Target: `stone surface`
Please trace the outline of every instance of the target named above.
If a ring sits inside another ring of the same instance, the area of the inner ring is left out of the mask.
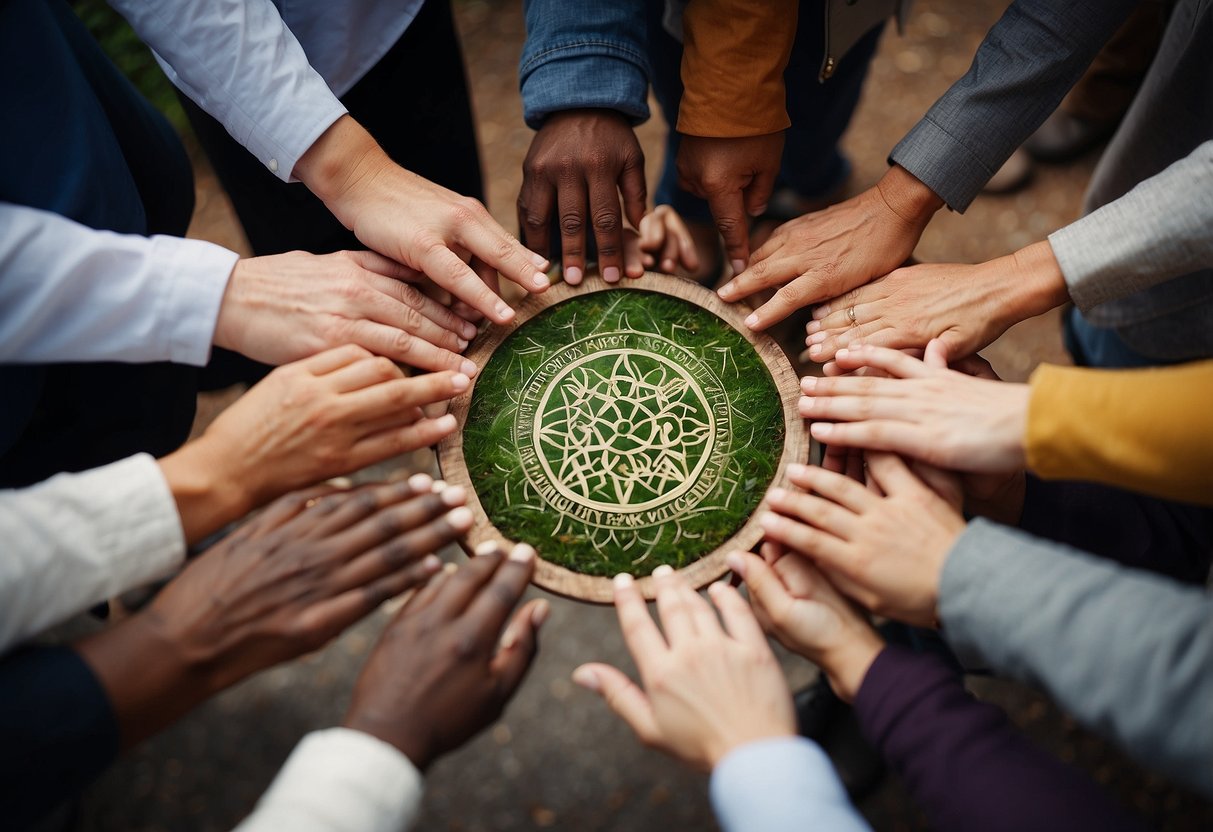
[[[713,829],[705,779],[638,745],[598,700],[570,685],[569,672],[584,660],[607,660],[631,670],[611,611],[554,598],[540,656],[525,686],[499,724],[431,770],[419,829],[497,832],[544,829],[574,832]],[[339,722],[351,685],[386,616],[380,611],[314,656],[271,670],[227,692],[125,758],[88,792],[77,829],[93,832],[217,832],[230,829],[252,806],[302,733]],[[949,84],[964,72],[981,37],[1007,4],[996,0],[918,0],[904,38],[886,31],[855,120],[843,142],[855,165],[852,192],[870,184],[883,172],[887,151]],[[461,0],[456,9],[474,89],[490,210],[508,228],[513,228],[522,161],[533,134],[522,124],[516,72],[524,31],[518,2]],[[1030,736],[1049,751],[1086,769],[1157,829],[1180,830],[1213,829],[1209,805],[1140,771],[1109,745],[1076,728],[1040,695],[1008,683],[983,679],[974,686],[980,695],[1002,704]],[[1008,253],[1077,217],[1093,157],[1063,168],[1038,168],[1030,187],[1018,194],[979,198],[963,217],[944,212],[930,225],[916,254],[923,260],[974,261]],[[1054,313],[1016,326],[986,352],[1001,373],[1022,380],[1041,360],[1064,360]],[[220,191],[202,162],[194,234],[239,247],[242,236]],[[917,830],[926,826],[893,777],[860,805],[877,830]],[[658,174],[664,125],[656,117],[638,129],[647,155],[651,186]],[[432,454],[417,454],[364,474],[381,478],[432,465]],[[793,687],[806,684],[815,674],[805,662],[780,653]],[[227,400],[207,396],[203,413],[211,414]]]

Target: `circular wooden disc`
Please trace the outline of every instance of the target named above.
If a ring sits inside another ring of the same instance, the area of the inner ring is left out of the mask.
[[[595,274],[587,275],[583,283],[575,287],[561,281],[542,294],[527,296],[522,302],[513,321],[506,326],[487,326],[469,347],[466,354],[482,372],[495,350],[516,330],[547,308],[574,297],[610,290],[636,290],[659,293],[678,298],[714,313],[750,342],[769,371],[782,400],[785,434],[783,450],[774,476],[767,489],[787,484],[787,467],[794,462],[807,462],[809,442],[803,419],[798,415],[799,381],[785,353],[769,335],[753,332],[743,324],[748,309],[723,303],[715,293],[690,281],[667,275],[650,272],[639,278],[608,284]],[[440,441],[437,457],[443,478],[449,483],[462,486],[468,491],[468,506],[473,512],[474,524],[462,543],[469,553],[487,540],[509,548],[515,543],[505,538],[491,522],[472,483],[463,450],[463,432],[475,388],[475,379],[471,388],[453,400],[449,409],[459,422],[456,431]],[[612,603],[613,595],[612,579],[579,573],[544,559],[541,546],[533,582],[544,589],[563,596],[594,603]],[[745,523],[721,545],[678,571],[697,589],[704,586],[726,573],[725,556],[728,551],[752,549],[763,537],[757,518],[761,505]],[[655,597],[651,576],[638,579],[637,585],[647,600]]]

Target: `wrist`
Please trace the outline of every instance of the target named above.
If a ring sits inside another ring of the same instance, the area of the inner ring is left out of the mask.
[[[361,183],[370,180],[393,163],[371,135],[360,124],[347,114],[342,116],[325,131],[299,160],[293,172],[294,177],[302,181],[349,229],[355,225],[355,217],[348,216],[347,197]]]
[[[353,705],[342,723],[342,727],[366,734],[392,746],[402,753],[420,772],[425,772],[433,761],[435,756],[431,748],[432,743],[408,730],[408,720],[397,718],[382,718],[374,714],[365,713]]]
[[[1017,299],[1021,320],[1042,314],[1069,301],[1068,287],[1059,264],[1048,241],[1044,240],[1021,249],[1009,256],[1012,283],[1017,289]]]
[[[187,544],[193,544],[252,511],[258,504],[255,494],[256,474],[252,472],[230,470],[235,454],[226,454],[212,447],[213,441],[205,435],[157,461],[176,504]]]
[[[865,626],[862,632],[844,646],[824,656],[820,664],[828,679],[832,689],[839,698],[848,703],[853,701],[873,663],[887,645],[874,629]]]
[[[939,209],[943,207],[944,201],[926,185],[904,168],[896,164],[891,166],[875,186],[887,207],[905,222],[921,232]]]
[[[771,740],[788,738],[796,736],[795,731],[786,727],[772,725],[765,729],[751,730],[732,737],[722,737],[719,742],[707,750],[706,759],[708,770],[714,770],[719,764],[723,760],[735,751],[755,743]]]

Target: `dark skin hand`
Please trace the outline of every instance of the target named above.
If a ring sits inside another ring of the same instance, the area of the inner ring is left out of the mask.
[[[586,226],[592,229],[597,246],[599,270],[609,283],[621,279],[624,265],[624,217],[637,229],[645,212],[647,194],[644,173],[644,156],[636,135],[625,116],[613,110],[579,108],[550,115],[535,136],[523,165],[524,177],[517,204],[519,224],[528,248],[545,255],[550,249],[550,230],[553,213],[559,216],[564,277],[571,285],[581,283],[586,265]],[[620,193],[624,204],[621,212]]]
[[[440,575],[412,597],[389,624],[359,677],[344,726],[379,738],[399,749],[422,771],[441,755],[460,746],[497,719],[522,681],[537,652],[537,631],[550,612],[546,600],[534,600],[513,612],[531,578],[536,553],[530,546],[517,545],[507,557],[493,544],[459,568]]]
[[[765,135],[731,138],[698,137],[686,135],[681,138],[677,159],[680,186],[707,201],[718,230],[724,241],[726,252],[735,274],[744,271],[750,258],[748,216],[759,216],[765,209],[774,187],[781,161],[785,134],[781,131]]]
[[[318,649],[387,600],[424,582],[442,567],[432,553],[467,531],[472,520],[462,488],[448,487],[435,494],[430,478],[421,475],[406,483],[366,486],[347,492],[321,486],[284,497],[196,559],[160,593],[148,609],[75,645],[106,691],[116,714],[125,748],[157,732],[213,694],[258,671]]]

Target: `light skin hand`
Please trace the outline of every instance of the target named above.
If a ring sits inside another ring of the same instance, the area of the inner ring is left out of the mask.
[[[839,369],[853,372],[865,367],[888,377],[876,375],[802,379],[801,417],[812,420],[811,435],[830,446],[894,452],[946,469],[969,472],[1011,473],[1025,466],[1025,438],[1030,386],[973,377],[941,366],[934,366],[893,349],[862,345],[837,354]],[[936,340],[928,350],[943,351],[943,345]]]
[[[808,357],[818,363],[830,360],[841,349],[863,343],[897,349],[922,348],[930,340],[940,338],[950,356],[968,356],[989,345],[1014,324],[1050,310],[1068,300],[1067,286],[1047,240],[1028,247],[1012,255],[976,265],[944,264],[921,264],[900,269],[818,306],[807,329]]]
[[[929,220],[943,203],[933,192],[901,167],[894,165],[876,186],[849,200],[789,222],[777,228],[768,241],[754,253],[747,268],[718,290],[722,300],[733,302],[770,288],[779,290],[745,321],[751,329],[762,330],[782,320],[796,310],[843,294],[899,267],[911,254]]]
[[[680,187],[707,201],[718,230],[723,238],[726,254],[735,272],[743,272],[750,257],[748,218],[763,213],[774,187],[783,153],[784,133],[780,131],[765,135],[730,138],[705,137],[685,135],[681,137],[677,160]]]
[[[330,126],[299,160],[293,174],[324,202],[330,211],[368,247],[396,261],[429,276],[437,284],[496,324],[508,323],[515,314],[490,286],[498,273],[532,293],[544,292],[551,284],[543,271],[548,265],[546,258],[531,252],[500,226],[478,200],[458,195],[395,164],[365,130],[347,114]]]
[[[467,532],[473,520],[462,489],[453,487],[434,494],[430,478],[421,475],[408,483],[364,487],[343,493],[322,487],[284,497],[193,561],[162,591],[147,609],[74,646],[93,670],[114,707],[124,747],[129,747],[164,727],[213,694],[258,671],[315,650],[386,601],[426,581],[442,567],[432,552]]]
[[[442,574],[411,598],[386,628],[359,677],[344,724],[394,745],[423,771],[442,754],[455,749],[498,718],[524,678],[538,651],[537,632],[549,614],[548,601],[537,598],[514,612],[534,569],[535,550],[523,544],[514,548],[508,557],[491,547],[449,574]]]
[[[854,699],[870,667],[886,644],[860,611],[837,591],[809,559],[793,554],[786,554],[768,561],[751,553],[736,551],[726,557],[730,569],[746,582],[756,615],[763,628],[788,649],[803,656],[821,667],[836,694],[848,703]]]
[[[808,494],[774,488],[767,497],[771,510],[759,518],[767,539],[807,557],[843,592],[874,612],[919,626],[935,626],[939,581],[947,555],[965,524],[957,506],[949,503],[895,456],[889,454],[867,453],[868,473],[874,488],[868,488],[847,477],[816,467],[790,465],[789,480]]]
[[[606,109],[574,109],[550,115],[535,136],[523,165],[523,181],[517,203],[519,226],[530,249],[546,254],[550,249],[550,230],[554,213],[559,219],[564,280],[577,286],[585,276],[587,227],[591,229],[597,246],[599,272],[608,283],[620,280],[624,264],[624,218],[638,229],[645,212],[647,196],[642,147],[625,115]]]
[[[277,365],[303,359],[323,350],[351,342],[398,362],[429,370],[456,370],[472,376],[476,365],[459,355],[476,333],[476,327],[418,289],[428,282],[420,273],[370,251],[349,251],[319,256],[300,251],[238,260],[224,295],[214,335],[214,343],[265,363]]]
[[[407,377],[391,362],[352,345],[324,352],[307,360],[277,368],[218,417],[201,436],[158,462],[175,498],[187,541],[194,542],[288,491],[354,471],[396,455],[433,444],[456,429],[453,415],[426,419],[421,407],[448,399],[468,388],[470,381],[466,375],[448,372]]]
[[[641,220],[639,233],[625,229],[624,251],[625,255],[625,274],[631,278],[641,277],[646,270],[654,270],[673,275],[680,267],[692,273],[699,268],[699,260],[694,241],[686,224],[673,208],[667,205],[659,205]]]
[[[701,770],[710,770],[733,749],[758,740],[795,735],[795,720],[790,693],[780,668],[751,610],[736,590],[721,582],[711,587],[711,597],[724,622],[717,618],[716,611],[667,565],[655,570],[657,605],[664,635],[659,631],[630,575],[616,577],[615,602],[624,638],[643,682],[639,687],[617,668],[599,663],[584,664],[572,674],[575,683],[602,696],[612,710],[632,728],[643,743],[662,750]]]

